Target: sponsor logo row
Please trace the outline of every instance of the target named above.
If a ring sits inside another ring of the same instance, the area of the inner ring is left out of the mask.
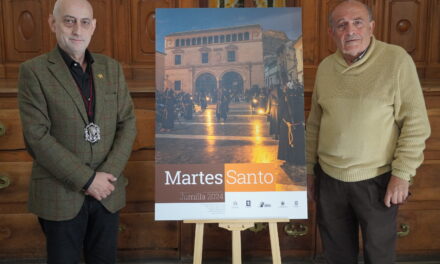
[[[287,202],[283,200],[278,202],[277,204],[273,204],[265,201],[257,201],[247,200],[239,202],[239,201],[234,200],[232,203],[232,208],[237,208],[235,209],[242,208],[269,208],[273,207],[280,208],[296,208],[300,206],[300,202],[298,200],[292,201]]]

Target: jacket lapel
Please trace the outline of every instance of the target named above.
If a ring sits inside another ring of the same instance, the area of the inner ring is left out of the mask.
[[[92,71],[94,84],[95,96],[94,95],[95,101],[95,118],[94,122],[99,126],[101,126],[100,122],[101,118],[102,112],[105,108],[103,106],[105,103],[105,88],[106,82],[105,69],[105,65],[101,64],[95,60],[95,61],[92,65]]]
[[[49,70],[58,81],[60,84],[71,97],[80,113],[84,123],[88,123],[88,119],[83,99],[77,86],[70,72],[56,47],[49,53],[48,58],[50,65],[48,66]]]

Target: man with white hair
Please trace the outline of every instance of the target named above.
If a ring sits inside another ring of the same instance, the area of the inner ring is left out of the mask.
[[[37,57],[23,63],[20,68],[18,97],[24,137],[28,151],[34,159],[28,201],[29,210],[37,215],[46,238],[48,263],[79,263],[83,252],[85,263],[115,263],[119,216],[118,211],[125,206],[125,188],[127,181],[122,172],[129,158],[136,133],[134,109],[120,64],[111,58],[89,52],[87,48],[96,27],[96,21],[91,4],[85,0],[58,0],[48,21],[51,29],[56,36],[58,46],[50,52]]]
[[[329,33],[338,48],[336,52],[322,61],[318,68],[312,100],[312,105],[307,124],[307,169],[309,174],[314,173],[315,179],[314,188],[308,189],[315,194],[317,205],[317,217],[327,263],[349,264],[358,262],[358,235],[360,226],[362,237],[365,263],[382,264],[390,264],[395,262],[396,222],[398,206],[408,198],[409,183],[423,160],[423,152],[426,140],[431,133],[422,91],[414,63],[409,55],[402,48],[379,41],[373,36],[374,22],[371,11],[368,7],[359,1],[347,0],[338,4],[331,13]]]

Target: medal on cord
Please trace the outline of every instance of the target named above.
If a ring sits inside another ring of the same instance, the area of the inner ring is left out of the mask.
[[[84,129],[84,136],[86,141],[91,143],[93,144],[97,142],[101,139],[100,132],[100,127],[96,124],[94,123],[92,118],[93,114],[93,92],[92,81],[93,75],[91,70],[90,69],[89,86],[89,93],[90,97],[88,98],[81,93],[82,96],[87,109],[87,115],[89,119],[89,122]]]

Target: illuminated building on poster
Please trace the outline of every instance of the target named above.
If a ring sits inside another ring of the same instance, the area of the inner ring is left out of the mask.
[[[248,25],[214,29],[174,33],[166,36],[165,41],[163,85],[158,85],[164,89],[172,89],[192,94],[203,93],[208,96],[215,96],[219,88],[227,89],[235,94],[244,96],[245,92],[253,87],[264,87],[263,42],[263,33],[260,25]]]

